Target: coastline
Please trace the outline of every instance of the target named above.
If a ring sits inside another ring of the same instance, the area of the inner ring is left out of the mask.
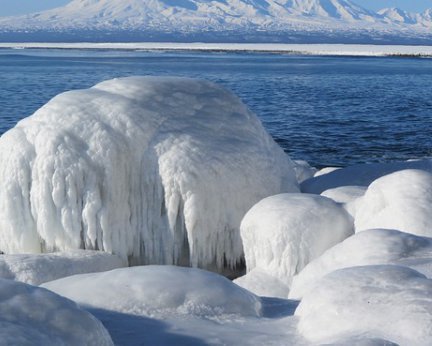
[[[224,43],[168,43],[146,42],[124,43],[90,43],[86,42],[74,43],[28,42],[23,43],[7,42],[0,42],[0,49],[54,49],[77,50],[114,50],[137,51],[187,51],[210,52],[220,51],[225,52],[250,52],[301,55],[335,56],[384,57],[394,56],[409,57],[432,57],[432,46],[381,45],[326,44],[278,44]]]

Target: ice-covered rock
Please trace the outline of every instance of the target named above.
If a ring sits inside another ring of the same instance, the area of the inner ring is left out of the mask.
[[[300,318],[298,327],[302,335],[314,343],[329,343],[335,340],[361,335],[365,337],[385,339],[401,345],[432,345],[432,281],[421,274],[409,268],[390,265],[377,266],[355,267],[338,270],[329,274],[317,282],[314,288],[305,295],[295,313]]]
[[[313,177],[318,177],[323,175],[328,174],[337,170],[341,169],[341,167],[324,167],[314,173]]]
[[[50,346],[85,345],[91,346],[96,345],[104,346],[113,345],[110,335],[99,321],[89,313],[81,309],[73,302],[45,289],[10,280],[0,279],[0,344],[5,345],[29,346],[38,345]]]
[[[375,180],[386,175],[399,171],[409,169],[417,169],[432,172],[432,159],[424,159],[422,160],[414,160],[402,162],[382,163],[364,164],[360,164],[340,169],[321,175],[315,174],[315,177],[302,182],[301,186],[301,190],[306,193],[321,194],[323,191],[343,186],[368,186]]]
[[[261,301],[257,296],[234,284],[229,280],[217,274],[197,269],[169,266],[152,266],[146,266],[116,269],[108,272],[78,275],[61,279],[43,284],[42,286],[86,306],[130,314],[148,316],[170,314],[189,314],[203,316],[212,316],[226,314],[236,314],[244,316],[259,316],[261,312]]]
[[[342,203],[344,204],[349,203],[363,196],[368,188],[361,186],[343,186],[341,187],[335,188],[324,191],[321,195],[322,196],[329,198],[333,200],[338,203]]]
[[[342,186],[324,191],[321,195],[342,204],[346,211],[354,218],[356,214],[360,199],[365,193],[368,187],[358,186]]]
[[[246,215],[241,224],[241,234],[243,241],[247,270],[249,272],[257,268],[282,281],[285,285],[290,286],[292,278],[297,273],[311,261],[319,256],[331,247],[353,234],[353,222],[351,217],[339,204],[322,196],[292,193],[294,194],[282,194],[265,198],[254,206]]]
[[[103,82],[89,89],[67,92],[56,97],[30,117],[23,120],[0,138],[0,250],[6,253],[35,253],[79,249],[102,250],[129,259],[129,264],[180,264],[216,269],[235,266],[243,257],[239,226],[243,216],[255,203],[267,196],[282,192],[299,191],[291,161],[266,132],[259,120],[239,99],[221,87],[209,82],[178,78],[130,77]]]
[[[255,268],[249,272],[245,275],[238,278],[233,281],[236,284],[259,296],[268,297],[287,298],[289,291],[289,287],[284,283],[280,280],[270,275],[264,271],[258,268]]]
[[[358,266],[388,264],[396,264],[408,266],[420,272],[428,277],[432,278],[432,238],[422,237],[394,230],[382,229],[372,229],[357,233],[341,243],[336,245],[328,250],[318,258],[308,264],[299,274],[294,277],[289,296],[292,299],[301,299],[302,296],[312,289],[314,285],[320,278],[333,271],[344,268]]]
[[[383,177],[373,182],[369,187],[366,193],[359,202],[355,219],[355,225],[356,231],[375,228],[382,228],[395,229],[410,233],[432,237],[432,174],[421,170],[403,170]]]
[[[300,183],[314,176],[314,175],[317,171],[317,169],[311,166],[310,166],[308,162],[303,160],[295,160],[293,161],[294,165],[294,169],[296,174],[297,180]]]
[[[26,254],[0,255],[0,278],[19,281],[34,285],[38,285],[42,283],[77,274],[106,271],[126,266],[127,262],[123,260],[118,256],[99,251],[81,250],[75,250],[70,252],[43,254]]]

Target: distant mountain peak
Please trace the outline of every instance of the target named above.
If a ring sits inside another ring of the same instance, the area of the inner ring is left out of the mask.
[[[338,34],[349,40],[351,36],[359,38],[374,35],[389,35],[389,33],[417,36],[428,36],[432,27],[432,9],[422,14],[412,14],[396,8],[384,9],[377,13],[366,9],[350,0],[73,0],[65,6],[46,11],[18,17],[0,18],[0,32],[40,32],[44,31],[52,33],[87,32],[91,39],[93,31],[98,35],[126,34],[132,32],[146,40],[164,36],[197,39],[201,37],[225,37],[231,40],[240,35],[251,40],[255,37],[266,37],[272,40],[278,40],[282,37],[308,37],[312,35],[318,39],[319,35],[335,40]]]

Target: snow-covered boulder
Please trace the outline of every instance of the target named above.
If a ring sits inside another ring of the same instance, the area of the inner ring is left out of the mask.
[[[395,229],[410,233],[432,237],[432,174],[421,170],[404,170],[383,177],[373,182],[369,187],[364,197],[360,200],[355,219],[355,225],[356,231],[361,231],[366,229],[379,228]]]
[[[226,314],[237,314],[243,316],[261,316],[261,301],[257,296],[234,284],[229,280],[217,274],[197,269],[169,266],[142,266],[140,267],[122,268],[107,272],[90,274],[83,274],[65,278],[43,284],[42,286],[86,306],[130,314],[150,316],[172,314],[189,314],[203,316],[212,316]]]
[[[5,345],[29,346],[38,345],[50,346],[85,345],[92,346],[97,345],[104,346],[113,345],[110,335],[99,321],[89,313],[81,309],[73,302],[45,289],[10,280],[0,279],[0,344]]]
[[[293,299],[299,299],[311,289],[320,278],[333,271],[344,268],[356,266],[376,265],[385,264],[396,264],[408,266],[420,272],[428,277],[432,278],[432,238],[421,237],[415,235],[387,229],[372,229],[357,233],[341,243],[336,245],[328,250],[318,258],[308,264],[299,274],[294,277],[290,292],[289,297]]]
[[[266,272],[258,268],[255,268],[249,272],[245,275],[238,278],[233,281],[236,284],[259,296],[264,297],[268,297],[287,298],[289,291],[289,287],[279,279],[270,275]]]
[[[309,291],[303,298],[295,313],[299,318],[298,328],[302,335],[314,343],[329,343],[335,340],[361,335],[365,337],[385,339],[401,345],[432,345],[432,281],[421,274],[409,268],[390,265],[377,266],[355,267],[335,271],[318,281],[313,290]]]
[[[103,82],[89,89],[67,92],[57,96],[30,117],[23,120],[0,138],[0,251],[7,253],[32,253],[61,251],[78,248],[101,250],[119,255],[131,264],[181,264],[220,270],[223,266],[232,267],[243,257],[239,228],[242,217],[255,203],[267,196],[282,192],[299,191],[291,161],[266,132],[259,120],[239,99],[221,87],[209,82],[182,78],[130,77]]]
[[[310,262],[331,247],[342,241],[353,234],[353,222],[351,217],[339,204],[322,196],[292,193],[276,195],[264,199],[255,205],[246,215],[241,224],[241,233],[244,247],[247,271],[251,272],[255,267],[282,281],[285,285],[290,286],[292,277],[296,274]]]
[[[319,175],[319,171],[314,177],[302,182],[301,187],[302,192],[308,193],[321,194],[323,191],[343,186],[368,186],[375,180],[386,175],[399,171],[409,169],[417,169],[432,172],[432,159],[425,159],[423,160],[413,160],[401,162],[382,163],[364,164],[360,164],[332,171],[326,174]]]
[[[118,256],[99,251],[81,250],[68,251],[70,252],[43,254],[26,254],[0,255],[0,278],[19,281],[34,285],[38,285],[42,283],[77,274],[106,271],[126,266],[127,262],[123,260]]]

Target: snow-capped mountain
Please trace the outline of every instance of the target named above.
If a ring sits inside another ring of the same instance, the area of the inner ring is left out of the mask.
[[[367,40],[367,37],[379,38],[386,35],[418,37],[429,37],[430,33],[424,28],[431,28],[426,24],[431,22],[431,11],[416,15],[407,13],[396,9],[386,9],[377,13],[368,10],[349,0],[73,0],[66,6],[46,11],[23,16],[0,18],[0,40],[8,33],[20,33],[23,38],[36,33],[49,35],[66,36],[75,33],[77,38],[85,32],[86,38],[91,40],[95,37],[107,39],[108,32],[111,39],[126,39],[155,40],[159,39],[184,40],[219,40],[262,41],[337,40],[341,37]]]
[[[416,26],[422,26],[428,28],[432,28],[432,9],[429,9],[422,13],[416,13],[408,12],[398,8],[386,8],[379,11],[378,10],[378,14],[382,16],[385,21],[389,23],[401,23],[408,24]]]

